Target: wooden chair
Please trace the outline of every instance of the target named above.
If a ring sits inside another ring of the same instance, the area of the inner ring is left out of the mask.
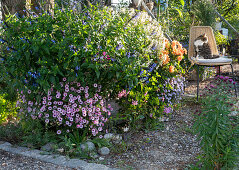
[[[193,63],[197,65],[197,99],[198,101],[199,87],[199,66],[204,66],[211,67],[218,66],[219,68],[219,76],[220,74],[220,66],[229,65],[231,66],[232,74],[234,82],[235,81],[233,68],[232,63],[232,59],[224,56],[220,56],[219,58],[213,59],[195,59],[194,40],[199,36],[205,33],[207,34],[208,38],[208,42],[209,44],[213,55],[219,55],[214,36],[213,29],[209,26],[192,26],[190,30],[189,46],[188,53],[189,60]],[[235,91],[236,96],[237,96],[236,85],[234,85]]]

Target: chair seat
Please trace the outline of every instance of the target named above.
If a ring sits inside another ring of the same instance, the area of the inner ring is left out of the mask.
[[[197,59],[192,59],[195,64],[202,65],[210,66],[214,65],[218,66],[216,65],[227,65],[232,63],[232,59],[231,58],[223,57],[224,56],[214,59],[199,59],[195,60]]]

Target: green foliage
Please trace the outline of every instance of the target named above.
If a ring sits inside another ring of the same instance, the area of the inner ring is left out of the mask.
[[[228,77],[220,77],[216,82],[216,84],[211,84],[208,88],[208,92],[202,100],[203,104],[202,108],[202,112],[197,115],[195,123],[193,128],[198,136],[198,140],[200,141],[201,148],[203,152],[201,156],[200,155],[200,160],[203,164],[203,169],[232,169],[235,165],[236,160],[237,162],[238,148],[238,134],[239,130],[238,125],[238,118],[237,122],[231,121],[235,119],[229,116],[234,101],[232,99],[232,92],[234,92],[232,88],[232,80],[228,79]]]
[[[2,39],[4,39],[2,54],[4,56],[4,60],[1,66],[12,76],[14,81],[10,82],[9,86],[21,89],[25,87],[32,90],[36,95],[40,92],[47,91],[53,83],[59,89],[59,83],[63,77],[67,77],[68,81],[73,81],[76,79],[88,85],[93,84],[96,82],[102,85],[107,91],[114,90],[116,85],[125,86],[134,86],[137,82],[137,74],[142,64],[150,61],[148,48],[150,41],[145,38],[146,33],[143,28],[145,23],[128,23],[130,12],[128,11],[123,12],[118,15],[113,14],[111,10],[106,8],[102,10],[95,7],[91,7],[84,13],[79,13],[76,15],[70,10],[63,11],[59,10],[55,11],[54,17],[45,13],[36,17],[32,16],[21,18],[14,16],[10,16],[6,19],[3,32]],[[151,59],[157,56],[151,55]],[[121,50],[117,47],[121,45]]]
[[[48,130],[47,128],[41,121],[28,119],[29,120],[21,121],[20,125],[22,129],[24,135],[22,137],[23,142],[21,143],[24,145],[29,145],[29,144],[35,148],[39,148],[44,145],[50,142],[55,143],[57,143],[59,139],[56,137],[54,132]]]
[[[215,38],[217,46],[218,45],[227,45],[228,43],[228,38],[223,35],[218,31],[217,31],[213,34],[215,34]]]
[[[7,125],[3,126],[1,124],[0,129],[0,140],[3,141],[7,141],[13,143],[11,144],[16,144],[22,142],[23,139],[22,138],[24,135],[24,133],[20,124],[18,124],[8,123]]]
[[[118,94],[119,102],[123,107],[121,111],[118,115],[118,117],[126,121],[130,124],[133,129],[156,128],[158,125],[157,121],[163,114],[167,114],[172,113],[172,108],[174,103],[178,101],[183,90],[184,83],[184,79],[182,76],[185,72],[181,65],[181,61],[184,57],[185,51],[186,51],[179,42],[173,40],[172,44],[166,42],[166,46],[159,58],[165,58],[162,67],[157,67],[157,64],[155,63],[147,70],[142,70],[140,74],[141,78],[139,84],[133,88],[123,90]]]
[[[200,21],[200,25],[207,26],[211,26],[213,27],[216,20],[216,14],[214,10],[214,8],[210,1],[206,0],[196,0],[198,1],[194,2],[193,7],[192,5],[193,12]]]
[[[13,102],[7,99],[6,98],[7,95],[3,94],[0,94],[0,125],[5,122],[11,120],[17,119],[17,113],[16,102]]]

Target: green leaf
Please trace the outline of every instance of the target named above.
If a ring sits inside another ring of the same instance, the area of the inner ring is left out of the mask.
[[[174,8],[178,13],[181,19],[183,17],[182,13],[179,9],[175,8]]]
[[[50,81],[52,84],[56,84],[56,80],[54,76],[52,76],[50,77]]]
[[[97,69],[95,70],[96,74],[98,80],[100,76],[100,71]]]
[[[118,72],[116,72],[116,78],[118,79],[120,75],[120,73]]]
[[[182,6],[184,7],[185,3],[184,0],[179,0]]]

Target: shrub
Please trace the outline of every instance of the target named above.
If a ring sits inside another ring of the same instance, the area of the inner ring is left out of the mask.
[[[104,118],[103,122],[97,122],[104,124],[110,112],[105,105],[105,100],[116,97],[124,89],[131,89],[127,103],[129,107],[124,113],[120,112],[124,118],[130,112],[138,112],[137,117],[149,117],[146,113],[140,112],[140,108],[152,112],[152,108],[156,105],[158,114],[155,118],[159,117],[159,112],[164,110],[169,107],[172,107],[171,99],[176,97],[178,94],[172,94],[167,101],[159,98],[165,96],[175,89],[182,89],[174,83],[168,83],[180,78],[175,76],[184,72],[180,64],[185,52],[180,43],[174,42],[170,45],[163,36],[160,25],[155,21],[145,12],[141,12],[130,9],[129,10],[123,9],[116,11],[107,7],[102,9],[92,6],[79,13],[69,9],[60,10],[56,9],[53,16],[46,13],[35,14],[34,12],[27,11],[28,17],[9,16],[6,20],[3,25],[1,42],[3,43],[2,48],[3,61],[1,65],[5,70],[13,81],[8,81],[10,87],[18,88],[22,98],[21,111],[25,117],[21,119],[27,121],[30,119],[39,119],[44,125],[56,131],[61,135],[64,135],[67,129],[71,132],[77,130],[82,136],[90,135],[97,135],[95,128],[99,128],[92,118]],[[93,107],[97,107],[102,110],[102,115],[91,115],[90,111]],[[78,95],[77,89],[79,91],[78,82],[81,88],[89,90]],[[86,117],[85,122],[81,124],[78,119],[81,117]],[[101,92],[97,92],[95,85],[101,85]],[[144,71],[144,67],[153,66],[148,71]],[[66,86],[69,91],[65,98]],[[80,117],[76,117],[76,109]],[[95,95],[98,93],[102,100]],[[94,100],[89,103],[87,103],[90,99]],[[72,98],[76,102],[72,104]],[[87,97],[83,93],[88,93]],[[85,111],[81,109],[87,107]],[[149,95],[143,95],[148,92]],[[153,98],[147,101],[151,96]],[[67,81],[62,82],[63,79]]]
[[[185,79],[181,75],[186,71],[181,67],[180,63],[183,58],[186,51],[178,41],[173,41],[171,45],[166,39],[166,44],[164,49],[162,53],[158,56],[160,64],[156,63],[152,64],[148,70],[142,70],[141,73],[140,83],[135,87],[130,89],[126,89],[122,91],[118,94],[119,102],[126,108],[124,112],[120,112],[120,116],[127,120],[134,126],[145,121],[145,125],[149,128],[153,128],[158,123],[158,119],[164,114],[168,114],[172,113],[174,103],[180,100],[180,96],[184,91],[184,83]]]
[[[7,66],[6,71],[15,78],[16,88],[21,89],[25,86],[33,92],[45,91],[46,93],[52,84],[60,88],[59,83],[64,76],[70,81],[78,80],[86,85],[93,85],[95,82],[102,85],[108,91],[114,91],[126,86],[135,86],[138,82],[137,76],[143,63],[149,63],[151,59],[155,59],[157,55],[152,55],[151,47],[156,48],[156,52],[160,50],[163,43],[162,33],[159,27],[149,27],[152,20],[145,12],[136,12],[132,10],[127,10],[117,13],[109,8],[103,9],[93,7],[88,9],[85,13],[80,13],[76,15],[71,11],[65,10],[56,10],[54,17],[45,13],[38,16],[33,14],[29,17],[20,18],[16,16],[9,16],[3,27],[4,29],[1,41],[4,45],[3,53],[8,55],[4,55],[3,67]],[[129,16],[132,17],[129,22]]]
[[[0,126],[3,123],[7,122],[7,121],[16,119],[17,114],[16,103],[11,101],[7,99],[6,100],[6,95],[2,94],[0,94]]]
[[[234,119],[233,117],[229,117],[230,112],[231,114],[231,109],[235,101],[233,99],[234,90],[232,87],[235,82],[227,77],[218,76],[216,82],[211,84],[207,87],[208,91],[206,95],[202,100],[203,104],[202,108],[202,112],[196,116],[196,120],[194,125],[194,129],[198,137],[203,152],[201,156],[200,155],[200,160],[203,164],[203,168],[208,169],[232,169],[235,165],[237,159],[238,151],[238,119]]]

